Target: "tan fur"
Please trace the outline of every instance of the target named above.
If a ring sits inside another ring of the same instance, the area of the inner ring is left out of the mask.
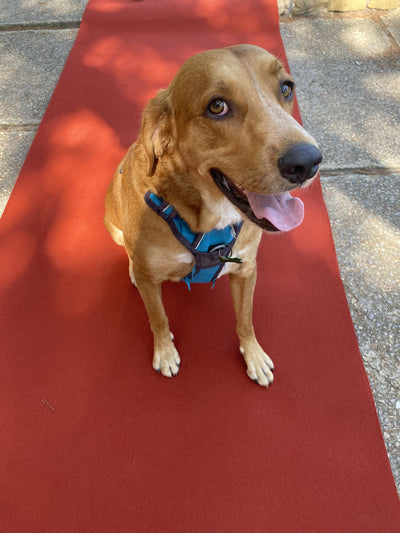
[[[173,342],[161,297],[161,283],[167,279],[177,281],[191,272],[193,264],[188,263],[187,250],[176,240],[167,224],[144,203],[144,194],[150,190],[172,204],[194,232],[204,232],[239,221],[243,215],[224,197],[211,178],[209,168],[217,167],[238,185],[261,194],[273,194],[294,188],[289,182],[281,177],[277,167],[278,156],[292,142],[315,142],[291,116],[293,104],[285,101],[279,94],[280,80],[292,80],[277,59],[260,48],[248,44],[201,53],[189,59],[182,67],[168,88],[159,92],[144,110],[140,135],[118,167],[107,192],[105,224],[114,240],[125,247],[129,258],[129,270],[146,307],[154,337],[154,368],[166,376],[177,375],[180,359]],[[223,272],[229,272],[241,351],[247,364],[248,376],[266,387],[273,379],[273,364],[255,339],[252,321],[252,306],[256,275],[256,255],[262,230],[246,219],[232,254],[244,250],[243,264],[229,264]],[[217,95],[234,103],[234,115],[228,120],[214,120],[205,113],[209,101]]]

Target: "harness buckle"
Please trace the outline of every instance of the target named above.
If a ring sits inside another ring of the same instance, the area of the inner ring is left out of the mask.
[[[242,263],[242,259],[238,257],[231,257],[232,255],[232,247],[227,244],[217,244],[219,245],[214,245],[209,247],[208,252],[210,253],[214,252],[218,252],[218,258],[221,263],[225,263],[229,262],[241,264]]]

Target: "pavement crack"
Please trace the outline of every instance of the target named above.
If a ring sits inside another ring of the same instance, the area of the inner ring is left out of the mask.
[[[78,29],[80,26],[80,20],[71,20],[69,21],[50,21],[38,22],[16,23],[7,23],[0,25],[0,32],[26,31],[39,30],[46,30]]]
[[[40,124],[40,122],[31,122],[33,123],[15,124],[1,124],[0,122],[0,131],[30,131],[36,129],[37,129]]]
[[[379,176],[384,175],[391,176],[400,175],[400,167],[392,167],[378,166],[376,167],[347,167],[341,168],[321,169],[320,174],[321,178],[327,179],[333,177],[341,176],[345,174],[352,174],[374,176]]]

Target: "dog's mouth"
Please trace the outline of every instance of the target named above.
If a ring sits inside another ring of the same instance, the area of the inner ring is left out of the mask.
[[[271,195],[264,195],[250,192],[243,189],[234,184],[229,178],[216,168],[210,168],[210,174],[217,186],[230,202],[246,215],[246,217],[259,227],[266,231],[274,232],[281,231],[289,231],[297,227],[302,223],[304,216],[304,204],[298,197],[292,197],[288,191],[279,194]]]

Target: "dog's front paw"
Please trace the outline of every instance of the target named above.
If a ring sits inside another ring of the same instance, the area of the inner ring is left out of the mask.
[[[246,347],[240,346],[240,351],[243,356],[247,366],[247,375],[261,386],[268,387],[273,381],[274,377],[273,373],[274,365],[272,361],[269,357],[263,350],[256,340],[249,344]]]
[[[154,350],[153,364],[153,368],[158,372],[167,377],[172,377],[177,375],[179,371],[180,361],[180,357],[171,339],[169,342]]]

